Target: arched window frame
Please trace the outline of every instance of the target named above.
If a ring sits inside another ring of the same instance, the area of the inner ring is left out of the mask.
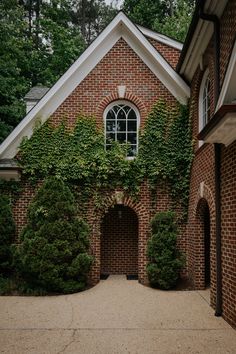
[[[205,126],[208,122],[210,117],[210,84],[209,69],[206,69],[206,70],[203,76],[200,88],[199,95],[199,131],[201,131]]]
[[[107,120],[107,115],[110,110],[115,106],[120,105],[124,105],[130,107],[135,112],[137,125],[136,126],[136,152],[137,150],[136,156],[137,156],[139,145],[139,133],[138,135],[140,124],[140,115],[139,111],[135,105],[129,101],[125,100],[116,100],[118,101],[114,101],[107,106],[104,111],[103,117],[104,123],[105,145],[105,149],[107,145],[106,140],[107,128],[106,124]],[[129,131],[127,129],[127,124],[126,126],[126,132],[125,130],[126,136],[126,141],[127,139],[127,135]],[[127,159],[133,159],[136,157],[134,156],[127,156]],[[115,131],[115,135],[117,135],[117,129]],[[117,117],[115,118],[116,122],[117,122]],[[116,137],[116,142],[117,140],[117,136]]]

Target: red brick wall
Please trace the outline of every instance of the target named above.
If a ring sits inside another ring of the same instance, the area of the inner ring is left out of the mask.
[[[128,207],[117,205],[107,211],[103,219],[101,229],[101,274],[138,274],[138,218],[134,211]]]
[[[204,70],[208,67],[210,72],[211,88],[211,116],[213,116],[216,102],[216,97],[214,94],[214,53],[213,40],[211,40],[203,56],[203,61],[204,69],[202,72],[198,67],[191,84],[191,103],[192,127],[193,137],[195,141],[194,147],[195,157],[192,165],[191,176],[190,192],[189,213],[187,229],[188,257],[188,266],[189,274],[195,285],[199,289],[204,288],[204,234],[202,226],[202,220],[199,213],[202,203],[207,202],[210,210],[211,234],[211,303],[213,307],[215,306],[216,292],[216,271],[215,228],[215,194],[214,171],[215,167],[214,160],[214,145],[204,144],[200,149],[196,138],[199,131],[199,122],[198,101],[200,85]],[[236,264],[235,260],[236,250],[236,185],[236,142],[227,147],[222,147],[222,218],[222,256],[223,278],[223,317],[232,324],[236,326],[236,310],[235,306],[236,300]],[[231,0],[226,7],[221,19],[221,52],[220,63],[221,85],[222,85],[235,37],[236,29],[236,2]]]
[[[232,324],[236,327],[236,141],[228,147],[222,147],[221,185],[222,219],[222,262],[223,282],[222,286],[223,294],[223,305],[224,317]]]
[[[126,94],[125,98],[133,102],[140,111],[141,117],[141,125],[143,128],[147,114],[151,109],[154,103],[160,98],[166,99],[169,104],[175,104],[176,100],[137,55],[127,44],[123,39],[120,39],[101,61],[80,84],[72,93],[61,105],[51,117],[52,121],[56,123],[60,122],[63,116],[67,118],[68,126],[73,126],[79,113],[82,112],[85,114],[96,116],[98,124],[102,127],[103,121],[103,111],[109,103],[118,98],[117,89],[119,85],[126,85]]]
[[[153,39],[149,38],[148,40],[168,62],[171,66],[175,69],[179,59],[181,51],[175,48],[169,46],[165,44],[159,42]]]

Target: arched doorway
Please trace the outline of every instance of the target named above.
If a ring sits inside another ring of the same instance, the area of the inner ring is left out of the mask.
[[[210,277],[210,213],[209,208],[207,202],[204,209],[203,219],[204,227],[204,236],[205,260],[205,287],[209,287],[211,278]]]
[[[211,239],[210,234],[211,236],[210,223],[210,212],[208,204],[206,200],[202,198],[199,202],[198,207],[198,213],[200,232],[200,238],[202,245],[203,243],[204,250],[204,254],[202,255],[204,264],[204,276],[203,280],[205,288],[209,287],[211,283]],[[199,250],[200,251],[201,247]]]
[[[101,274],[115,274],[138,275],[138,218],[135,212],[129,207],[122,205],[115,205],[114,207],[110,208],[103,218],[101,229]]]

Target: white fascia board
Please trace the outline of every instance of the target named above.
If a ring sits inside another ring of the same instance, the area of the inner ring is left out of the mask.
[[[230,112],[232,113],[227,113],[223,119],[213,128],[205,138],[204,141],[207,143],[221,143],[225,145],[226,146],[230,145],[232,142],[236,140],[236,113],[234,112]]]
[[[213,26],[211,22],[208,22],[200,20],[195,31],[195,33],[191,42],[188,52],[189,54],[186,56],[181,68],[180,73],[184,75],[188,81],[191,81],[198,66],[200,62],[201,58],[204,53],[211,38],[213,34]]]
[[[169,37],[151,30],[139,25],[136,26],[139,28],[139,29],[144,35],[157,41],[179,50],[181,51],[183,46],[183,44]]]
[[[221,90],[218,101],[217,103],[215,112],[218,111],[221,106],[226,103],[231,103],[232,99],[236,98],[236,90],[234,94],[235,96],[235,97],[228,98],[231,84],[235,86],[234,87],[235,89],[236,75],[236,41],[235,41],[231,56],[229,62],[226,72],[225,76]]]
[[[53,114],[60,105],[92,70],[101,60],[120,38],[123,37],[134,51],[138,51],[138,55],[144,62],[162,82],[169,90],[181,103],[185,104],[190,95],[190,90],[187,84],[183,80],[149,42],[136,26],[121,12],[120,12],[97,38],[85,51],[56,83],[30,112],[26,116],[5,140],[0,147],[0,158],[13,158],[17,153],[18,149],[23,137],[32,135],[35,124],[38,119],[43,123]]]
[[[188,81],[191,81],[198,66],[200,62],[201,58],[205,51],[214,32],[214,28],[212,23],[208,21],[204,21],[200,18],[198,22],[193,36],[183,63],[180,70],[180,74],[184,75]],[[207,0],[204,9],[206,14],[215,14],[220,18],[224,10],[228,0],[215,1],[217,0]]]

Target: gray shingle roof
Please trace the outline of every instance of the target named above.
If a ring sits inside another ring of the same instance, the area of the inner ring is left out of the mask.
[[[48,87],[42,86],[34,86],[36,87],[32,87],[29,92],[25,95],[24,99],[27,100],[39,100],[46,94],[49,89]]]

